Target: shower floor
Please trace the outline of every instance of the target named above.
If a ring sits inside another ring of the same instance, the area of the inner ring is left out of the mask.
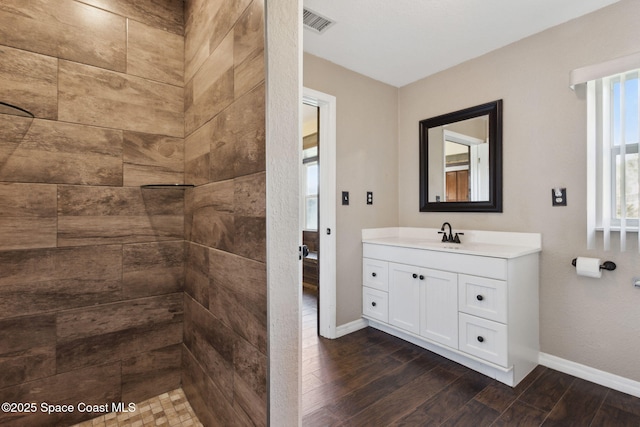
[[[182,389],[179,388],[136,404],[136,411],[128,413],[120,413],[112,412],[90,420],[77,424],[71,427],[127,427],[168,426],[172,427],[183,426],[203,427],[191,407]]]

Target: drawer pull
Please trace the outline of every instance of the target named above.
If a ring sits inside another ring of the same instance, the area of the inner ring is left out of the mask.
[[[424,275],[420,275],[419,278],[420,280],[424,280],[425,276],[424,278]]]
[[[482,343],[484,340],[485,339],[481,336],[478,336],[477,338],[478,342]]]
[[[419,276],[415,273],[413,274],[412,275],[412,276],[414,279],[418,277]]]
[[[477,295],[476,298],[478,301],[483,301],[484,298],[483,295]]]
[[[374,307],[376,307],[376,305],[377,305],[375,301],[370,304]]]
[[[374,272],[372,272],[372,276],[375,277],[378,275]]]

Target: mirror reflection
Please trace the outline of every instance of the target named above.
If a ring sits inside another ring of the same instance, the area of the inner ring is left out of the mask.
[[[429,158],[432,158],[429,177],[429,202],[452,202],[489,201],[489,173],[488,114],[480,117],[474,118],[429,129]],[[437,162],[438,157],[441,161]]]
[[[420,121],[420,211],[435,211],[502,212],[502,163],[501,158],[502,100],[492,102]]]

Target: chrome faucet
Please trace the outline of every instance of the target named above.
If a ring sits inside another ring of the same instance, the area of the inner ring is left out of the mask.
[[[442,242],[461,243],[459,236],[460,235],[464,235],[464,233],[455,233],[455,236],[453,235],[451,223],[446,222],[442,224],[441,231],[437,233],[439,234],[443,234]],[[449,228],[449,232],[448,237],[445,228],[446,226],[450,227]]]

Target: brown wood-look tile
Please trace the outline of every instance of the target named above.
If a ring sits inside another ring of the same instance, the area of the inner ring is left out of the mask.
[[[264,83],[236,101],[215,119],[210,159],[211,160],[210,179],[214,181],[238,177],[264,171],[266,166],[265,155],[265,100]],[[232,171],[230,163],[234,166]]]
[[[519,427],[539,427],[543,422],[548,413],[548,412],[542,410],[527,404],[521,401],[517,400],[506,409],[494,423],[493,425],[497,427],[509,427],[517,425]]]
[[[416,407],[442,391],[459,377],[452,373],[439,367],[436,367],[415,378],[410,382],[395,390],[391,391],[385,396],[375,402],[357,415],[348,421],[348,425],[356,426],[387,425],[400,418],[414,411]]]
[[[54,310],[61,310],[121,300],[122,254],[121,245],[111,246],[94,246],[51,249],[42,249],[0,252],[0,317],[19,316]]]
[[[39,409],[34,413],[10,413],[0,412],[0,425],[33,427],[38,426],[64,426],[103,415],[99,413],[87,413],[75,410],[70,413],[55,413],[49,414],[40,410],[40,403],[74,405],[83,402],[90,405],[103,405],[108,402],[121,402],[120,385],[121,381],[120,363],[104,364],[55,375],[6,388],[0,389],[0,402],[36,402]]]
[[[58,59],[0,45],[0,98],[3,102],[8,103],[31,112],[36,117],[52,119],[57,119],[58,114],[57,93]],[[5,16],[0,8],[0,39],[5,44],[4,34],[15,22],[11,16]]]
[[[230,328],[213,316],[213,314],[189,297],[185,295],[184,344],[189,351],[198,361],[204,371],[215,383],[217,387],[227,400],[232,401],[234,390],[234,368],[233,364],[236,336]]]
[[[59,185],[58,190],[58,246],[68,246],[119,243],[138,243],[156,241],[182,239],[184,227],[183,220],[183,191],[178,189],[159,190],[155,189],[147,190],[134,187],[100,187]]]
[[[0,40],[6,45],[55,57],[92,65],[117,71],[125,71],[126,22],[124,18],[72,0],[61,0],[57,1],[37,0],[26,2],[19,0],[5,0],[0,11]]]
[[[165,136],[125,131],[123,135],[124,186],[138,186],[148,184],[184,184],[184,162],[183,139]]]
[[[489,385],[477,395],[474,398],[474,400],[500,413],[501,413],[515,401],[518,395],[512,387],[497,382]]]
[[[420,406],[412,413],[401,420],[404,422],[418,418],[425,417],[439,423],[446,421],[451,415],[452,408],[460,408],[469,402],[476,395],[486,387],[490,382],[489,378],[476,372],[470,371],[451,384],[441,392]]]
[[[186,242],[185,269],[185,293],[204,307],[209,307],[209,248],[190,242]]]
[[[530,387],[524,391],[519,400],[547,412],[551,410],[570,386],[574,379],[572,376],[550,369],[542,373]]]
[[[122,185],[122,132],[101,128],[54,121],[35,119],[24,137],[19,144],[5,144],[0,140],[0,181],[101,185]]]
[[[58,345],[93,336],[153,325],[155,323],[172,323],[181,322],[183,315],[183,302],[181,293],[172,294],[106,304],[60,312],[57,318],[57,333]]]
[[[159,391],[166,390],[173,390],[180,387],[181,381],[180,371],[181,367],[182,349],[181,344],[167,347],[140,354],[122,361],[122,402],[139,402],[158,395]]]
[[[344,425],[341,418],[332,413],[327,407],[322,407],[317,410],[308,414],[305,414],[302,419],[302,425],[306,427],[340,427]]]
[[[183,347],[183,388],[186,396],[201,422],[208,427],[246,426],[254,424],[243,411],[236,411],[232,402],[228,400],[211,378],[202,370],[201,366],[189,351]],[[212,402],[215,402],[215,406],[212,406]]]
[[[123,250],[123,298],[134,298],[180,292],[184,289],[184,241],[169,242],[148,243],[124,245]]]
[[[640,416],[640,400],[638,398],[622,392],[610,389],[605,399],[604,404],[629,412],[637,416]]]
[[[200,186],[187,190],[185,197],[185,233],[186,239],[210,247],[233,252],[234,242],[234,217],[233,213],[234,185],[233,181],[229,180]]]
[[[239,255],[262,262],[266,262],[266,219],[263,217],[253,217],[235,216],[234,220],[235,242],[233,252]]]
[[[593,420],[590,425],[590,427],[636,427],[640,426],[640,416],[617,407],[611,406],[605,403],[598,410]]]
[[[343,419],[347,419],[364,410],[369,410],[369,407],[399,388],[401,388],[408,384],[417,377],[421,377],[435,367],[435,363],[428,361],[425,363],[420,363],[420,359],[413,363],[405,363],[396,370],[381,374],[378,378],[348,394],[343,398],[329,406],[332,412]]]
[[[158,28],[180,35],[184,34],[183,0],[138,0],[134,1],[126,0],[77,0],[83,3],[85,3],[143,23]]]
[[[263,2],[257,1],[253,1],[238,21],[234,27],[234,45],[235,97],[238,98],[256,85],[264,79],[264,6]],[[242,66],[246,63],[251,66]]]
[[[57,319],[57,342],[56,355],[58,372],[64,372],[88,366],[121,360],[134,355],[169,346],[182,342],[182,320],[183,316],[182,293],[138,299],[67,311],[59,313]]]
[[[233,102],[234,97],[233,80],[233,35],[230,33],[205,61],[185,87],[185,100],[184,104],[185,112],[185,132],[187,136],[211,119]]]
[[[0,154],[0,169],[5,164],[8,159],[8,157],[18,146],[29,129],[34,119],[27,117],[21,117],[16,115],[6,114],[0,114],[0,147],[2,147],[2,154]]]
[[[184,83],[184,37],[158,29],[149,26],[129,19],[128,25],[127,54],[127,73],[153,80],[182,87]]]
[[[9,250],[54,247],[56,246],[56,189],[56,185],[13,183],[15,184],[0,183],[0,250]]]
[[[60,61],[58,89],[59,93],[58,116],[60,120],[98,126],[178,137],[183,137],[183,88],[124,74],[66,61]]]
[[[218,250],[212,249],[209,253],[209,273],[210,277],[209,304],[210,311],[227,324],[231,326],[236,333],[243,337],[262,352],[266,354],[267,349],[266,344],[267,314],[266,271],[265,264]]]
[[[210,182],[209,176],[210,162],[210,144],[213,139],[214,119],[208,122],[196,130],[185,138],[185,151],[184,155],[185,159],[185,183],[200,185],[206,184]]]
[[[264,49],[234,67],[234,95],[237,100],[239,98],[254,88],[265,81],[265,64]]]
[[[237,216],[252,217],[266,217],[266,175],[263,171],[254,174],[244,176],[234,179],[234,212]]]
[[[213,23],[216,15],[224,0],[187,0],[185,3],[185,20],[186,24],[185,39],[185,82],[190,81],[193,77],[198,69],[210,55],[209,39],[214,27]]]
[[[243,339],[237,339],[234,351],[234,405],[241,408],[248,416],[252,421],[254,425],[261,426],[266,426],[267,422],[267,355],[259,351],[252,345]],[[241,412],[237,407],[235,412]]]
[[[577,378],[576,378],[567,391],[557,403],[549,414],[543,425],[548,426],[569,426],[567,425],[580,426],[589,425],[595,416],[607,393],[608,389],[602,386]]]
[[[475,400],[471,400],[456,412],[452,417],[447,419],[441,426],[472,426],[476,427],[489,426],[499,417],[500,412],[486,406]]]
[[[55,315],[40,315],[38,316],[27,316],[0,321],[0,387],[6,387],[53,375],[56,371],[55,362]]]

